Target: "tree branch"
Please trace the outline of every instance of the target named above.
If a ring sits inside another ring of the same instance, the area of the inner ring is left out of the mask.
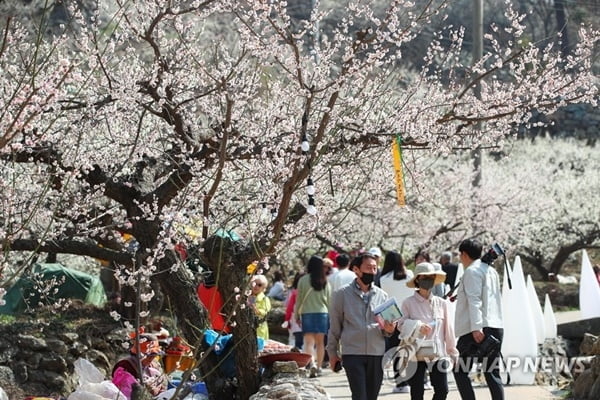
[[[113,261],[120,265],[129,266],[133,265],[133,255],[125,252],[112,250],[107,248],[100,247],[95,243],[90,241],[66,240],[54,240],[42,242],[34,239],[18,239],[11,242],[7,242],[3,243],[3,250],[20,251],[28,251],[80,255],[104,260]]]

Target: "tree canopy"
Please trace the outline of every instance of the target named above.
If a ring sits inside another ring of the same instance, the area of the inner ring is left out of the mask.
[[[69,4],[64,24],[44,36],[48,14],[40,14],[32,34],[31,23],[16,16],[3,18],[0,48],[0,125],[3,270],[8,271],[12,251],[80,254],[111,261],[120,267],[116,276],[144,301],[152,297],[152,281],[177,305],[184,334],[198,343],[207,319],[195,296],[194,284],[175,247],[179,244],[202,246],[202,260],[217,272],[220,289],[226,293],[245,293],[247,265],[299,240],[350,229],[369,235],[366,221],[357,226],[346,217],[357,213],[365,221],[378,216],[378,205],[390,200],[389,146],[398,136],[402,138],[405,167],[414,181],[423,185],[427,176],[418,161],[423,153],[447,155],[455,151],[502,145],[517,124],[528,120],[532,109],[549,112],[564,104],[597,101],[596,79],[591,70],[592,52],[599,35],[594,29],[580,28],[581,39],[566,57],[551,43],[542,48],[522,39],[524,15],[506,6],[507,29],[491,28],[485,39],[489,51],[473,64],[463,57],[464,26],[444,26],[432,33],[425,29],[444,18],[446,2],[351,2],[335,9],[317,5],[306,20],[291,19],[285,2],[251,1],[176,1],[132,2],[116,0],[97,4],[102,8],[82,11]],[[229,305],[240,347],[237,356],[248,361],[256,353],[249,313],[239,309],[245,297],[233,295]],[[423,51],[421,68],[412,74],[400,65],[404,46],[425,34],[429,39]],[[256,360],[238,364],[241,398],[247,398],[258,385]],[[320,32],[318,24],[335,11],[336,18],[327,33]],[[309,177],[317,189],[310,197],[305,190]],[[143,306],[132,302],[138,319]],[[133,236],[138,246],[131,247],[126,235]],[[236,232],[237,238],[216,232]]]

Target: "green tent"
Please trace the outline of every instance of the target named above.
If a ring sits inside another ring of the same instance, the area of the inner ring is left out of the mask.
[[[4,297],[6,304],[0,307],[0,314],[18,314],[27,309],[27,304],[34,309],[41,302],[45,304],[53,304],[59,299],[79,299],[88,304],[103,306],[106,301],[106,294],[99,278],[89,274],[64,267],[60,264],[50,264],[38,263],[33,266],[32,271],[22,277],[9,289]],[[53,285],[46,295],[41,295],[34,287],[39,281]]]

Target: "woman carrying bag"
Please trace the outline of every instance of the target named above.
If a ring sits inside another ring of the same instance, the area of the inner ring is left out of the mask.
[[[437,270],[432,264],[424,262],[417,265],[414,272],[415,277],[406,283],[407,287],[417,289],[414,294],[406,299],[402,304],[401,309],[403,316],[399,321],[398,330],[400,330],[400,349],[407,349],[406,354],[410,354],[409,362],[416,363],[416,371],[409,378],[411,400],[422,400],[424,393],[424,377],[426,370],[430,370],[430,377],[434,391],[433,400],[445,400],[448,393],[447,373],[450,369],[449,361],[454,363],[458,357],[453,324],[449,319],[448,304],[447,300],[432,295],[432,288],[445,280],[445,272]]]

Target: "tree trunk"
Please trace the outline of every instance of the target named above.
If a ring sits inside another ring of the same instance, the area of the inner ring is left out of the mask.
[[[244,292],[248,289],[248,282],[251,276],[247,272],[247,266],[251,262],[260,258],[256,253],[256,245],[242,240],[233,240],[227,237],[212,236],[204,242],[204,256],[208,264],[213,268],[219,289],[223,297],[225,315],[233,315],[234,326],[233,335],[235,355],[236,373],[238,384],[236,399],[245,400],[258,391],[260,383],[259,367],[257,357],[258,350],[257,346],[256,327],[253,313],[249,307],[242,308],[242,304],[246,303],[247,299]]]
[[[247,400],[250,396],[258,391],[260,383],[259,367],[257,357],[258,350],[257,346],[256,325],[254,315],[252,309],[248,307],[241,309],[238,306],[234,318],[235,324],[233,331],[235,355],[236,375],[239,384],[237,394],[237,398],[243,400]],[[237,287],[242,294],[247,286],[248,276],[246,273],[247,264],[234,266],[229,274],[222,274],[223,278],[219,282],[219,287],[224,296],[225,300],[228,293],[235,293]],[[227,301],[227,305],[231,307],[236,305],[235,297]],[[245,296],[241,295],[241,301],[245,303]]]
[[[560,247],[550,264],[549,271],[555,274],[558,274],[561,268],[572,253],[578,250],[585,248],[585,244],[580,241],[575,242],[569,245]]]
[[[563,57],[566,57],[569,53],[569,40],[567,22],[564,0],[555,0],[555,13],[556,17],[557,31],[561,33],[560,46],[561,52]]]
[[[129,305],[135,304],[138,295],[135,287],[132,287],[128,285],[124,285],[121,290],[121,299],[119,305],[119,313],[122,319],[129,322],[134,323],[136,316],[136,311],[135,307]]]
[[[178,320],[179,329],[181,329],[181,333],[189,343],[195,346],[200,342],[203,336],[203,331],[209,326],[207,314],[205,308],[201,304],[197,295],[195,280],[190,271],[185,267],[181,267],[174,271],[171,270],[171,262],[175,262],[175,256],[169,252],[169,256],[160,261],[162,274],[157,275],[155,279],[159,282],[164,295],[171,307],[175,310]]]
[[[522,260],[533,266],[540,274],[542,279],[545,281],[549,280],[548,279],[549,270],[543,266],[542,259],[539,257],[535,255],[534,255],[525,254],[521,255]]]
[[[56,263],[57,261],[57,253],[51,252],[53,253],[48,253],[46,259],[45,263]]]
[[[219,359],[216,355],[203,341],[204,331],[209,325],[207,311],[201,304],[197,295],[195,278],[187,267],[180,267],[175,272],[171,270],[172,265],[177,262],[176,255],[170,252],[160,262],[161,273],[154,278],[160,283],[161,289],[167,301],[175,312],[180,333],[179,334],[194,347],[196,358],[199,362],[199,367],[208,390],[216,399],[231,398],[231,390],[218,367]]]

